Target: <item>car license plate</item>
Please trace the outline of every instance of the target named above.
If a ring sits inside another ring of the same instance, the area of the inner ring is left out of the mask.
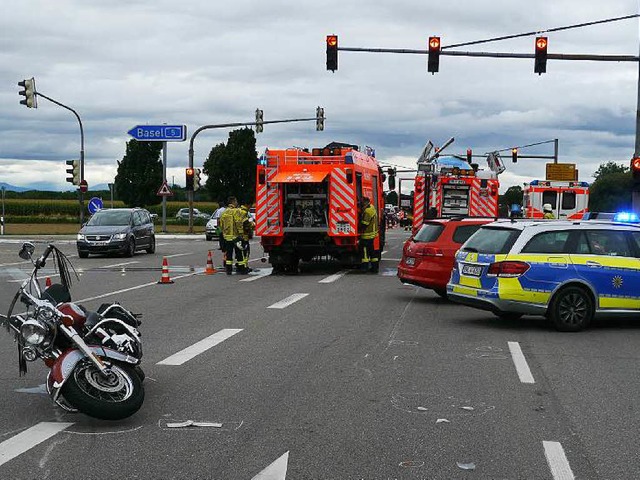
[[[96,246],[104,246],[108,245],[109,242],[105,241],[94,241],[89,243],[91,244],[89,245]]]
[[[412,266],[415,265],[415,258],[413,257],[407,257],[405,261],[406,265]]]
[[[482,272],[482,266],[472,265],[463,265],[462,268],[462,274],[467,275],[476,276],[480,276]]]

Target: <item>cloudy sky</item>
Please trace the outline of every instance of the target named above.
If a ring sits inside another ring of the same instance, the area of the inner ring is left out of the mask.
[[[339,71],[325,71],[325,35],[337,33],[341,47],[425,49],[429,35],[440,35],[445,45],[638,13],[638,1],[560,0],[539,2],[479,0],[441,2],[412,0],[268,1],[67,0],[4,0],[0,29],[0,181],[21,186],[37,184],[66,189],[64,160],[79,158],[79,128],[71,113],[41,99],[36,110],[19,104],[17,81],[34,76],[39,91],[75,108],[84,120],[86,161],[85,177],[90,185],[112,182],[131,127],[140,124],[186,124],[190,133],[203,124],[253,121],[256,107],[264,110],[264,120],[313,117],[317,105],[325,107],[325,132],[316,132],[314,122],[268,125],[258,137],[258,152],[267,147],[322,146],[334,140],[374,147],[380,160],[412,169],[427,139],[438,145],[453,136],[457,140],[447,151],[463,154],[470,147],[474,154],[559,138],[560,161],[578,164],[581,179],[589,181],[598,164],[611,160],[627,163],[634,151],[638,80],[638,64],[549,60],[546,75],[533,74],[533,59],[441,57],[439,74],[426,73],[426,55],[410,55],[339,52]],[[549,53],[639,54],[639,20],[635,19],[549,34]],[[544,160],[524,160],[512,165],[507,151],[507,170],[501,177],[502,188],[536,178],[544,178]],[[188,146],[188,142],[168,144],[168,180],[183,185]],[[534,36],[458,49],[468,51],[533,53]],[[195,143],[196,166],[201,166],[212,146],[227,139],[228,130],[210,130],[199,135]],[[521,154],[552,155],[552,145],[521,150]]]

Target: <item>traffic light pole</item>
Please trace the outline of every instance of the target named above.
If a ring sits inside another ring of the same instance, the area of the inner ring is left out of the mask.
[[[640,61],[638,67],[638,83],[637,104],[636,119],[635,142],[635,148],[633,158],[637,158],[640,154]],[[640,186],[633,181],[632,192],[632,210],[636,213],[640,213]],[[633,174],[633,165],[632,167],[632,176]]]
[[[37,91],[36,95],[45,99],[57,105],[70,111],[74,114],[78,121],[80,129],[81,139],[80,162],[80,170],[81,184],[84,180],[84,132],[82,122],[80,117],[76,111],[70,107],[59,102]],[[80,190],[78,192],[79,194],[80,222],[81,226],[84,222],[84,193]]]
[[[188,160],[188,168],[194,168],[194,141],[197,135],[202,131],[210,129],[253,126],[258,125],[256,122],[238,122],[232,123],[206,125],[202,126],[195,130],[191,136],[189,145]],[[187,191],[188,196],[189,212],[188,233],[193,234],[193,190]],[[317,121],[316,116],[311,118],[303,118],[280,120],[261,121],[260,124],[269,124],[286,123],[308,121]]]

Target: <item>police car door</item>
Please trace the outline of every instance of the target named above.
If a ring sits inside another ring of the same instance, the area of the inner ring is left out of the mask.
[[[615,229],[610,226],[600,228],[590,228],[579,231],[577,240],[571,254],[571,258],[578,276],[594,288],[597,299],[597,309],[624,310],[638,308],[640,304],[640,260],[634,257],[631,241],[629,233],[622,229]]]

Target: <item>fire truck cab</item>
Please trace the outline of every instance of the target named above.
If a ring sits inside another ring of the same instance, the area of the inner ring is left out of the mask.
[[[572,220],[581,219],[588,210],[589,183],[580,181],[557,181],[535,180],[525,185],[523,192],[524,215],[528,218],[543,218],[543,204],[550,204],[554,215],[556,219],[565,219]]]
[[[361,263],[358,247],[360,214],[359,208],[363,197],[368,197],[378,213],[380,235],[375,242],[380,252],[383,248],[385,223],[384,218],[383,173],[374,156],[359,152],[358,146],[334,142],[325,148],[303,149],[299,148],[279,149],[267,149],[261,157],[257,170],[256,195],[256,234],[261,237],[261,243],[275,271],[286,271],[297,272],[299,260],[309,261],[317,257],[332,257],[345,265],[356,266]]]
[[[413,232],[416,232],[427,218],[459,216],[488,217],[496,217],[498,213],[498,197],[499,181],[495,172],[475,169],[467,162],[454,157],[441,157],[431,163],[424,165],[425,169],[419,172],[415,179],[414,190],[414,201]]]

